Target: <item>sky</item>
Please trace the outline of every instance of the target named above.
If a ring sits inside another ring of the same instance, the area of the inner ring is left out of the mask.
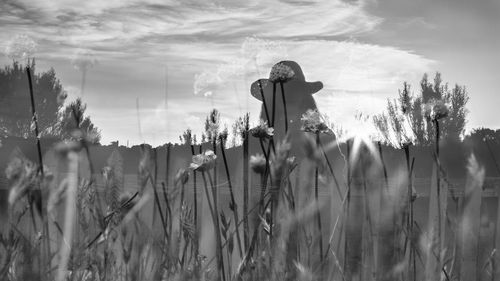
[[[249,89],[252,82],[260,78],[267,78],[272,65],[284,59],[298,61],[308,81],[323,81],[324,89],[314,95],[320,111],[326,114],[335,125],[346,130],[372,130],[371,122],[355,119],[356,115],[368,116],[383,112],[387,98],[395,98],[404,81],[411,83],[416,94],[419,81],[424,73],[442,72],[444,82],[466,86],[470,94],[468,130],[479,127],[500,128],[500,120],[496,113],[500,99],[495,86],[500,77],[498,69],[500,62],[500,0],[326,0],[249,0],[245,1],[225,0],[216,1],[206,0],[107,0],[59,0],[1,0],[0,5],[0,51],[4,51],[16,36],[24,35],[33,39],[37,46],[35,53],[38,71],[54,68],[71,100],[81,96],[87,104],[87,111],[94,123],[102,130],[102,144],[117,140],[122,144],[150,143],[156,145],[178,141],[178,137],[188,127],[200,136],[205,116],[214,107],[221,111],[222,121],[230,127],[236,118],[250,111],[252,123],[257,121],[260,105],[250,94]],[[83,92],[82,58],[88,63]],[[11,64],[11,58],[1,54],[0,66]]]

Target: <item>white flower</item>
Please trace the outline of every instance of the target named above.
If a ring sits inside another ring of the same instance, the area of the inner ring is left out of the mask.
[[[210,170],[215,167],[215,161],[217,157],[213,151],[212,150],[208,150],[204,152],[204,153],[196,155],[192,157],[192,162],[190,165],[190,169],[197,171],[201,171],[202,172]]]
[[[270,127],[268,127],[267,122],[261,119],[260,122],[260,123],[257,127],[250,129],[250,134],[251,132],[252,136],[259,138],[269,138],[273,136],[274,132],[274,128]]]
[[[436,121],[440,119],[445,118],[447,117],[449,113],[449,109],[448,105],[445,104],[443,100],[439,99],[431,99],[429,102],[424,105],[424,116],[430,121]]]
[[[34,54],[36,50],[37,46],[36,42],[30,37],[26,35],[16,35],[12,40],[8,42],[5,52],[8,57],[14,60],[23,60],[31,58]]]
[[[301,129],[306,132],[319,133],[332,133],[331,129],[328,127],[326,119],[322,114],[321,115],[317,109],[314,110],[310,109],[307,112],[302,115],[301,119],[302,123],[302,127]]]

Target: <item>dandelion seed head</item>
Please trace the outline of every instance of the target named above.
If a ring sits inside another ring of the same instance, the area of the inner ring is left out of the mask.
[[[75,52],[75,53],[71,61],[72,66],[76,69],[80,71],[85,71],[94,66],[98,64],[98,60],[96,59],[94,54],[91,50],[85,49],[80,49]]]
[[[445,118],[449,115],[449,105],[448,105],[441,99],[431,99],[430,101],[425,104],[423,109],[424,111],[424,115],[428,121],[436,121],[440,119]]]
[[[37,44],[30,36],[23,34],[19,35],[16,35],[13,39],[9,41],[5,49],[5,54],[10,58],[16,61],[22,60],[26,60],[33,57],[35,52],[37,48]]]
[[[291,79],[295,76],[295,73],[291,67],[283,63],[278,63],[272,67],[269,79],[270,82],[285,82]]]

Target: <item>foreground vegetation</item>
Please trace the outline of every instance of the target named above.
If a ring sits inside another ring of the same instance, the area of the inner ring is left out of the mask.
[[[176,174],[173,185],[169,185],[169,159],[164,178],[159,175],[157,149],[143,144],[139,164],[137,189],[132,192],[123,188],[123,158],[116,152],[112,154],[102,172],[103,191],[99,189],[97,174],[91,160],[89,147],[96,142],[95,136],[79,126],[82,116],[73,107],[74,127],[68,141],[62,142],[55,147],[60,165],[67,167],[67,173],[49,170],[44,164],[41,152],[37,164],[15,152],[5,172],[10,183],[8,222],[0,237],[0,279],[6,280],[494,280],[498,277],[496,250],[490,253],[478,252],[480,213],[484,170],[472,154],[467,165],[467,182],[461,197],[451,192],[449,180],[440,162],[441,123],[450,115],[448,105],[439,99],[430,99],[422,109],[422,115],[432,132],[427,140],[433,146],[434,170],[430,186],[426,225],[418,224],[415,218],[417,197],[413,181],[415,156],[410,154],[412,143],[406,138],[397,138],[406,165],[397,171],[388,171],[383,155],[381,143],[360,136],[323,143],[321,136],[332,132],[324,117],[317,111],[307,111],[301,119],[303,140],[276,137],[272,126],[274,117],[250,129],[248,115],[240,119],[236,130],[242,139],[243,197],[236,194],[226,156],[227,134],[219,132],[217,111],[213,110],[207,120],[207,139],[209,148],[191,144],[192,162]],[[341,173],[337,173],[326,154],[335,149],[346,158]],[[222,184],[229,189],[229,208],[224,208],[219,200],[218,190]],[[259,178],[257,200],[252,200],[249,176],[251,172]],[[258,140],[262,152],[249,156],[248,144],[251,138]],[[224,183],[220,183],[216,163],[224,163]],[[494,221],[493,250],[498,242],[498,217]],[[273,105],[266,114],[275,116]],[[38,131],[34,106],[34,129]],[[320,190],[326,190],[327,196],[320,196]],[[285,78],[274,83],[286,83]],[[299,155],[297,146],[305,152]]]

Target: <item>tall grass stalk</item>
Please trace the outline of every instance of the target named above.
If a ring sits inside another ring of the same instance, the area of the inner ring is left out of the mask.
[[[245,114],[243,121],[242,135],[243,141],[243,214],[248,214],[249,200],[249,114]],[[245,215],[243,219],[244,248],[247,252],[249,245],[249,235],[250,231],[249,224],[248,215]],[[260,80],[259,85],[260,87]]]
[[[217,161],[213,168],[213,174],[212,183],[214,188],[212,189],[215,191],[214,203],[216,205],[215,208],[219,207],[218,206],[218,201],[219,193],[217,187],[218,187],[217,182],[218,184]],[[213,142],[212,140],[213,151],[216,156],[217,156],[217,135],[214,135]],[[218,216],[218,212],[216,212],[217,218]],[[219,230],[220,232],[220,227]]]
[[[367,191],[367,181],[366,170],[368,167],[366,164],[364,155],[361,155],[361,161],[363,186],[364,208],[364,213],[363,234],[368,239],[363,239],[364,244],[363,251],[365,251],[363,258],[363,269],[367,268],[367,270],[363,270],[362,276],[367,280],[374,279],[376,280],[376,269],[374,247],[373,239],[374,235],[373,226],[372,215],[370,208],[369,195]],[[367,231],[364,228],[368,228]]]
[[[437,257],[437,261],[440,271],[442,267],[441,253],[442,245],[442,229],[441,220],[442,222],[441,213],[441,188],[440,165],[440,148],[439,144],[440,138],[440,132],[439,121],[436,119],[434,119],[435,131],[435,148],[436,170],[437,198],[438,223],[438,241],[436,247]]]
[[[412,280],[416,281],[416,265],[415,256],[414,233],[414,199],[412,178],[413,176],[413,169],[415,160],[414,156],[410,164],[410,144],[404,144],[403,148],[405,155],[406,164],[407,172],[407,179],[408,183],[407,190],[407,211],[408,209],[407,218],[407,227],[405,244],[409,246],[404,248],[405,251],[409,251],[408,257],[407,272],[407,277],[408,281],[412,275],[413,276]]]
[[[319,251],[318,253],[320,258],[319,260],[321,265],[323,262],[323,243],[322,226],[320,210],[319,203],[319,169],[318,164],[316,164],[315,171],[315,178],[314,185],[315,191],[316,217],[317,224],[318,230],[318,234],[319,244],[318,242]],[[318,131],[316,134],[316,146],[320,148],[320,135]]]
[[[272,82],[273,84],[273,94],[272,101],[273,105],[272,110],[272,116],[271,127],[274,127],[275,123],[275,119],[276,105],[276,82]]]
[[[32,78],[31,69],[28,62],[26,68],[26,72],[28,80],[29,92],[30,96],[32,119],[34,126],[34,130],[36,142],[40,174],[42,179],[44,178],[44,169],[40,138],[39,131],[38,119],[35,102]],[[43,210],[38,210],[42,212],[39,214],[42,218],[44,230],[46,238],[45,240],[47,256],[49,264],[50,264],[51,259],[50,236],[47,216],[44,216]],[[43,200],[43,192],[39,187],[37,191],[40,193],[39,204],[42,205]],[[31,215],[33,220],[34,229],[36,232],[36,226],[33,214],[32,208],[30,208]],[[29,203],[33,206],[33,202]]]
[[[224,264],[222,252],[222,245],[220,233],[220,227],[217,207],[216,192],[215,187],[213,181],[209,172],[202,171],[202,176],[204,183],[205,192],[209,206],[214,226],[214,233],[216,241],[216,255],[218,271],[218,278],[222,278],[222,280],[226,281],[226,276],[224,268]],[[212,198],[213,202],[211,201],[206,176],[207,173],[212,191]]]
[[[344,222],[348,223],[350,218],[349,214],[350,209],[351,193],[351,173],[352,175],[351,166],[351,154],[350,139],[346,140],[347,152],[347,185],[346,200],[346,204],[344,214]],[[343,271],[347,279],[352,279],[352,274],[350,266],[348,265],[351,253],[353,252],[350,250],[349,239],[350,237],[347,235],[348,227],[345,227],[344,232],[344,238],[345,236],[344,245],[344,258]]]
[[[38,121],[38,117],[36,111],[34,96],[33,86],[32,81],[31,70],[29,66],[27,66],[26,68],[27,78],[28,76],[29,88],[30,98],[31,104],[32,120],[34,127],[36,141],[38,156],[40,173],[43,175],[44,172],[43,167],[43,163],[41,147],[40,140]]]
[[[155,201],[154,205],[157,207],[153,209],[153,223],[152,228],[154,225],[155,219],[155,213],[157,209],[158,211],[162,226],[163,231],[167,241],[170,240],[169,237],[170,232],[168,231],[166,219],[165,220],[164,214],[161,207],[161,203],[159,197],[157,189],[157,156],[156,149],[153,149],[154,165],[154,171],[152,176],[150,171],[149,170],[149,175],[148,177],[150,181],[153,190]]]
[[[71,152],[68,154],[69,166],[68,183],[66,193],[66,207],[64,224],[63,239],[59,252],[59,260],[56,281],[61,281],[66,280],[68,263],[72,246],[73,233],[74,227],[74,221],[76,205],[76,195],[78,187],[78,164],[79,158],[77,152]]]
[[[381,280],[386,280],[391,278],[389,275],[397,261],[395,258],[397,253],[396,243],[398,243],[395,233],[397,222],[395,214],[394,203],[387,205],[387,202],[391,202],[391,189],[389,185],[387,169],[382,148],[382,144],[379,140],[377,144],[384,181],[383,182],[383,186],[379,191],[379,201],[380,209],[378,231],[378,241],[377,266],[378,270],[377,274],[377,278]]]
[[[339,183],[334,172],[333,167],[329,159],[322,143],[321,144],[321,140],[319,140],[319,146],[321,150],[325,160],[327,164],[327,166],[334,181],[339,197],[339,198],[343,198],[342,192],[341,192]]]
[[[495,223],[494,233],[493,237],[494,241],[493,247],[494,249],[498,249],[499,246],[500,248],[500,193],[497,188],[497,215]],[[500,271],[498,267],[499,261],[498,263],[499,259],[498,254],[500,254],[499,250],[496,250],[495,255],[492,260],[492,272],[491,277],[492,275],[491,281],[500,280]]]
[[[265,150],[263,148],[264,155],[266,159],[266,165],[264,173],[260,173],[260,197],[258,207],[259,205],[258,214],[256,217],[256,221],[253,232],[249,247],[237,273],[237,280],[241,280],[242,276],[248,269],[249,264],[251,260],[258,245],[257,243],[262,222],[261,218],[264,214],[264,212],[271,200],[269,200],[267,204],[264,204],[266,196],[266,191],[267,179],[269,172],[269,159],[267,154],[265,154]],[[272,193],[267,193],[268,196]],[[248,213],[245,215],[248,216]]]
[[[194,234],[195,232],[194,245],[194,255],[197,260],[197,258],[199,253],[198,236],[197,238],[198,228],[198,200],[197,179],[197,171],[193,171],[193,193],[194,223],[195,229]],[[192,156],[196,155],[195,149],[195,145],[191,144],[191,150]]]
[[[269,112],[266,100],[264,94],[261,82],[259,79],[258,83],[260,92],[262,99],[264,110],[267,120],[267,124],[270,125],[271,125],[271,120],[269,114]],[[274,121],[274,116],[273,119]]]
[[[480,222],[477,218],[480,218],[480,209],[482,198],[482,190],[484,182],[485,172],[484,167],[480,166],[475,157],[472,154],[469,158],[467,168],[467,176],[463,201],[462,211],[460,215],[459,236],[459,246],[457,251],[456,276],[458,280],[476,280],[482,269],[478,260],[478,250]],[[498,272],[493,272],[493,276],[498,276]]]
[[[240,258],[244,257],[243,256],[242,246],[240,234],[238,229],[237,222],[239,222],[238,209],[238,207],[234,196],[233,187],[231,181],[227,160],[225,152],[224,141],[222,137],[220,137],[220,141],[221,151],[223,158],[229,188],[230,194],[231,203],[230,204],[230,208],[233,213],[235,225],[237,242],[238,243],[238,247]]]
[[[285,134],[288,133],[288,122],[289,122],[288,118],[286,102],[285,92],[284,90],[283,81],[278,82],[280,83],[282,97],[284,110],[285,124]]]
[[[169,186],[170,179],[170,175],[171,157],[171,151],[172,143],[169,142],[166,147],[166,155],[165,180],[166,185]]]

